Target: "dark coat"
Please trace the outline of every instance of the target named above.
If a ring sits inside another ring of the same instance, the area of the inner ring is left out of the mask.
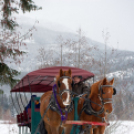
[[[86,83],[80,82],[75,84],[74,85],[72,91],[79,95],[85,93],[89,94],[90,90],[90,86],[85,84]]]

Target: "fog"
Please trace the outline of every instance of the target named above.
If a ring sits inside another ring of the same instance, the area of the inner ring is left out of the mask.
[[[134,41],[133,37],[134,33],[134,1],[132,0],[78,0],[39,0],[37,1],[33,0],[35,1],[37,5],[42,6],[42,10],[23,14],[20,10],[20,12],[17,16],[20,21],[26,21],[27,23],[27,18],[34,20],[30,23],[33,24],[37,19],[39,22],[41,26],[50,28],[53,30],[61,31],[61,30],[65,32],[67,31],[71,32],[76,33],[77,29],[81,27],[87,37],[99,42],[104,43],[104,41],[102,35],[102,30],[107,31],[109,32],[111,36],[110,36],[108,45],[114,47],[118,49],[134,51]],[[23,16],[25,19],[21,20]]]

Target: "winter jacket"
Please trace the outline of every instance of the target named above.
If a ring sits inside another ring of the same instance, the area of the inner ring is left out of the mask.
[[[80,82],[75,84],[74,85],[72,89],[72,91],[79,95],[85,93],[89,94],[90,90],[90,86],[85,84],[86,83]]]
[[[28,112],[28,109],[31,108],[31,100],[30,100],[28,104],[25,108],[25,111]],[[36,104],[35,103],[35,108],[40,108],[40,103]],[[32,95],[32,96],[31,98],[32,100],[32,97],[38,97],[36,95]]]

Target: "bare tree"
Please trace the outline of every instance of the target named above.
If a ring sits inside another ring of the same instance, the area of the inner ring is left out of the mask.
[[[83,68],[87,70],[90,70],[94,58],[93,57],[93,50],[95,50],[95,46],[91,45],[93,44],[88,44],[88,42],[86,36],[85,36],[83,31],[79,28],[78,32],[77,30],[78,36],[78,40],[69,40],[67,44],[69,45],[67,46],[70,46],[69,54],[70,58],[69,56],[70,60],[70,64],[71,64],[76,67]]]
[[[104,52],[102,52],[98,58],[95,58],[94,65],[93,65],[96,70],[95,72],[97,76],[96,75],[96,80],[101,79],[104,77],[114,77],[115,79],[114,86],[116,87],[117,91],[117,95],[113,97],[113,105],[114,109],[113,112],[108,118],[109,121],[112,121],[111,124],[106,130],[105,134],[109,134],[114,132],[121,127],[124,120],[130,120],[134,117],[134,113],[132,110],[134,107],[133,100],[134,102],[134,95],[132,91],[134,83],[133,75],[134,73],[134,68],[133,70],[134,65],[133,58],[130,57],[134,57],[133,53],[132,52],[132,56],[130,52],[128,52],[120,51],[114,48],[107,47],[107,43],[109,38],[109,33],[105,33],[104,37],[105,43],[105,47]]]
[[[79,29],[78,32],[78,40],[72,39],[64,39],[60,34],[57,39],[57,44],[52,45],[48,45],[53,49],[48,49],[46,50],[42,48],[39,49],[39,56],[38,54],[37,58],[41,65],[40,67],[46,67],[46,61],[50,62],[51,61],[52,65],[51,63],[50,66],[57,65],[65,65],[77,67],[87,69],[85,70],[90,70],[92,65],[93,65],[94,59],[93,57],[94,55],[92,51],[95,50],[95,46],[94,46],[91,44],[89,45],[86,38],[83,33],[81,29]],[[51,57],[52,60],[50,60],[50,57]]]

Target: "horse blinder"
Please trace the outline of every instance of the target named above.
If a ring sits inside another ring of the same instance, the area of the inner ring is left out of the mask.
[[[58,87],[60,87],[61,83],[60,85],[60,81],[58,81]]]
[[[102,94],[106,94],[105,93],[102,88]]]
[[[58,87],[62,86],[61,85],[60,81],[58,81]],[[72,80],[71,87],[75,86],[74,85],[74,82]]]
[[[74,81],[72,81],[71,85],[73,88],[74,84]]]
[[[117,88],[113,87],[113,95],[116,95],[116,89]],[[100,90],[102,94],[106,94],[105,93],[102,88],[101,86]]]
[[[116,95],[116,88],[113,88],[113,95]]]

